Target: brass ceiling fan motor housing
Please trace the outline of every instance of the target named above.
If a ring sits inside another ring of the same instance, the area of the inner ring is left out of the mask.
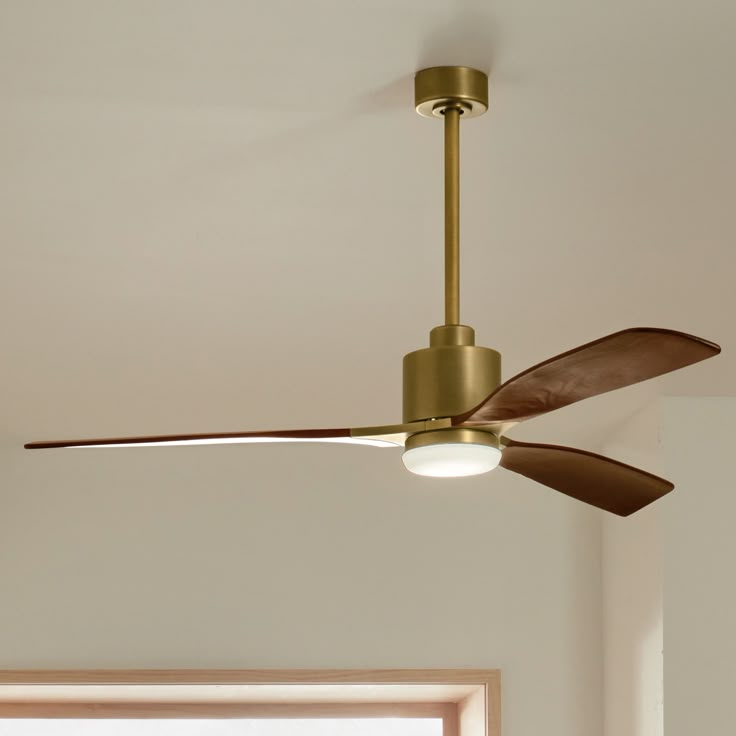
[[[445,325],[434,328],[430,333],[430,347],[408,353],[403,360],[403,421],[407,423],[420,420],[457,416],[468,412],[478,406],[501,383],[501,356],[496,350],[474,345],[474,329],[464,325]]]

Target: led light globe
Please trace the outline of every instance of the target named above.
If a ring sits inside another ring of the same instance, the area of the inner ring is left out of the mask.
[[[477,475],[491,471],[499,465],[502,454],[495,435],[478,430],[460,429],[449,429],[424,432],[413,435],[407,440],[406,449],[402,457],[404,465],[410,472],[420,475],[436,477],[459,477]]]
[[[488,472],[497,467],[501,458],[501,451],[497,448],[469,443],[465,444],[457,444],[452,443],[438,445],[419,447],[405,451],[402,457],[405,467],[414,474],[436,477],[459,477],[476,475]]]

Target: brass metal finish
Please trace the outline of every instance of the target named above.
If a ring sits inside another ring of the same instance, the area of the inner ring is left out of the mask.
[[[423,421],[394,425],[355,428],[350,430],[350,436],[353,438],[382,440],[383,441],[392,442],[400,446],[404,445],[408,437],[414,433],[447,428],[452,427],[450,418],[430,421]]]
[[[415,76],[415,101],[416,111],[421,115],[427,117],[441,117],[447,105],[460,103],[463,108],[463,117],[473,117],[481,115],[488,109],[488,76],[483,72],[467,67],[450,66],[452,67],[435,67],[419,71]]]
[[[460,289],[459,274],[459,135],[461,108],[457,106],[448,106],[444,113],[445,189],[445,325],[459,325],[459,293]]]
[[[460,323],[459,304],[460,283],[459,277],[459,129],[461,116],[472,117],[484,113],[488,106],[488,76],[481,71],[467,67],[434,67],[417,72],[415,79],[415,103],[418,114],[428,117],[439,117],[444,119],[445,189],[445,325],[456,325]]]
[[[430,333],[430,347],[439,347],[469,345],[471,346],[475,344],[475,334],[473,328],[465,325],[444,325],[433,328]]]
[[[430,347],[407,354],[403,363],[403,416],[406,423],[458,416],[471,411],[501,384],[500,354],[494,350],[475,346],[473,329],[460,324],[459,303],[460,282],[459,277],[459,130],[461,117],[471,117],[485,113],[488,107],[488,76],[481,71],[465,67],[435,67],[419,71],[415,77],[415,103],[417,112],[424,116],[444,119],[445,197],[445,325],[431,330]]]
[[[493,433],[479,429],[453,428],[427,431],[412,435],[407,440],[405,446],[407,450],[425,446],[431,446],[443,444],[476,444],[494,447],[500,449],[499,437]]]
[[[403,422],[410,422],[456,416],[472,410],[501,384],[501,356],[497,351],[474,345],[474,331],[469,326],[455,325],[435,328],[431,334],[430,347],[407,354],[403,361]]]

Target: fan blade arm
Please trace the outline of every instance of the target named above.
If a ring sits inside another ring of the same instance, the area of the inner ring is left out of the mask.
[[[501,467],[529,478],[580,501],[620,516],[629,516],[673,490],[674,486],[671,482],[645,471],[609,458],[579,449],[553,445],[518,442],[504,438]]]
[[[451,418],[441,418],[429,420],[421,420],[404,424],[356,428],[351,430],[351,436],[354,438],[374,438],[393,442],[398,445],[404,446],[406,439],[412,434],[427,431],[448,428],[452,426],[452,422]]]
[[[717,344],[701,338],[671,330],[656,328],[630,328],[596,340],[542,362],[511,378],[494,390],[483,402],[466,413],[453,418],[453,425],[511,425],[597,395],[638,383],[696,363],[719,354],[721,350]]]
[[[306,442],[342,443],[382,447],[393,447],[403,445],[402,430],[408,431],[407,425],[390,426],[353,430],[349,428],[284,430],[256,432],[237,432],[142,436],[42,441],[28,443],[23,446],[27,449],[53,449],[58,448],[164,446],[260,443],[283,442],[291,443]]]

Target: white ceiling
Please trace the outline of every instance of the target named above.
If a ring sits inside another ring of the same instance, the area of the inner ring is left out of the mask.
[[[6,0],[0,6],[0,182],[2,193],[0,296],[3,355],[3,435],[7,442],[82,436],[381,424],[400,420],[401,356],[426,344],[429,329],[442,320],[442,129],[412,112],[412,72],[436,64],[468,64],[491,72],[491,112],[463,125],[462,318],[476,328],[478,342],[503,351],[506,377],[540,360],[626,326],[662,326],[694,333],[723,344],[724,355],[665,379],[600,398],[525,425],[520,436],[596,447],[632,413],[659,394],[734,394],[736,191],[736,5],[725,0],[653,2],[373,0],[369,2],[127,2]]]

